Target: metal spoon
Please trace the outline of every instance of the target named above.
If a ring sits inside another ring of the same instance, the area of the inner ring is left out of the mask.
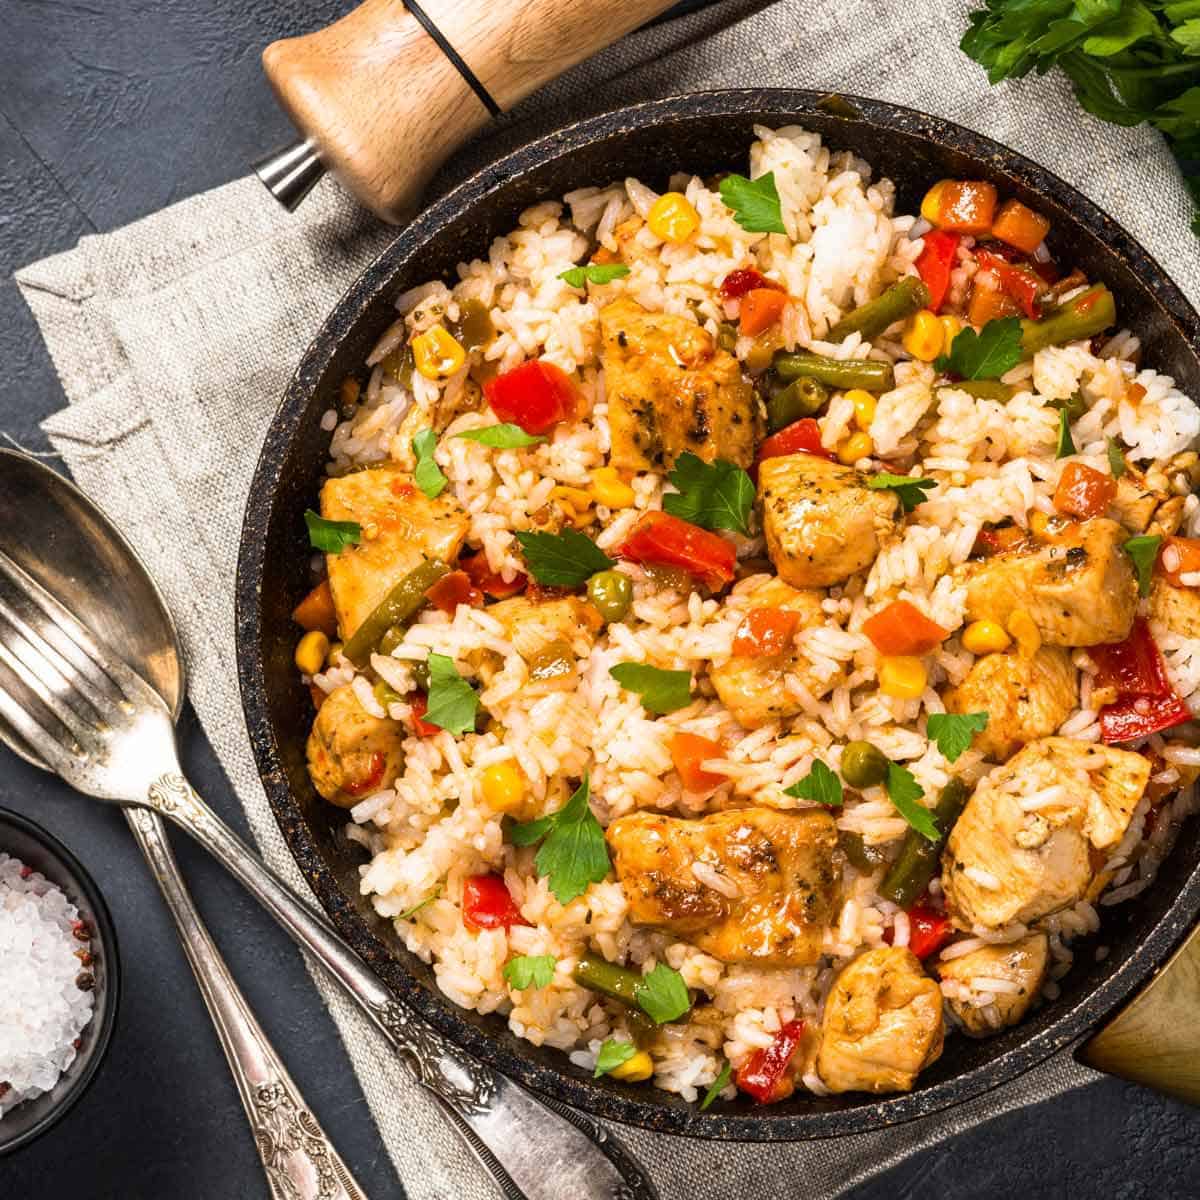
[[[177,720],[185,698],[185,671],[175,629],[160,593],[138,562],[132,549],[78,489],[33,460],[4,451],[0,460],[0,550],[49,590],[75,580],[92,583],[72,591],[75,612],[83,623],[121,649],[124,660],[155,687]],[[125,808],[125,816],[163,894],[233,1074],[274,1200],[362,1200],[364,1195],[311,1112],[248,1005],[195,906],[177,864],[161,817],[151,809]],[[30,764],[49,770],[47,763],[1,718],[0,739]]]
[[[12,452],[0,451],[0,722],[9,725],[8,734],[81,792],[125,806],[148,806],[179,824],[226,866],[302,946],[316,957],[391,1042],[421,1082],[439,1098],[454,1127],[510,1200],[656,1200],[656,1192],[639,1164],[597,1123],[570,1109],[548,1106],[462,1052],[395,998],[318,912],[293,893],[202,801],[182,775],[175,746],[172,714],[157,691],[106,646],[122,646],[155,621],[164,621],[169,635],[134,659],[154,678],[157,670],[174,671],[182,682],[178,639],[166,609],[140,561],[98,510],[46,468]],[[92,560],[78,565],[55,555],[67,526],[73,539],[96,548]],[[120,583],[141,576],[145,586],[141,592]]]

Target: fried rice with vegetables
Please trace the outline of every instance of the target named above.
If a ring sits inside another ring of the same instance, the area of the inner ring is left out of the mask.
[[[297,608],[296,666],[317,710],[307,752],[316,791],[348,812],[350,837],[367,851],[360,887],[457,1005],[502,1017],[516,1035],[563,1050],[578,1067],[630,1083],[648,1081],[706,1107],[742,1093],[763,1104],[807,1093],[907,1091],[952,1034],[984,1038],[1056,999],[1076,939],[1100,934],[1102,908],[1143,891],[1188,811],[1200,765],[1200,457],[1200,410],[1141,357],[1106,285],[1055,259],[1050,221],[983,180],[931,180],[918,215],[894,215],[892,184],[812,132],[757,128],[746,176],[673,177],[662,195],[633,178],[532,206],[486,256],[397,297],[398,317],[323,420],[332,437],[328,476],[308,520],[316,585]]]

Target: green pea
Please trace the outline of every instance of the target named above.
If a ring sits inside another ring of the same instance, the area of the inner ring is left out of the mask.
[[[841,773],[846,783],[855,788],[865,788],[882,784],[887,776],[889,760],[877,747],[867,741],[857,740],[847,744],[843,751],[841,763]]]
[[[633,595],[632,583],[629,577],[623,573],[615,570],[604,570],[591,576],[587,585],[587,594],[589,599],[598,610],[606,623],[613,623],[621,620],[627,613],[632,603]]]

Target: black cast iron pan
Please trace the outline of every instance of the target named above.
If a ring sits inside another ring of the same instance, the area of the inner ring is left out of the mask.
[[[360,371],[366,355],[395,315],[392,299],[403,289],[439,275],[450,277],[457,262],[485,255],[490,240],[512,228],[522,208],[577,187],[635,175],[660,188],[671,173],[743,169],[754,125],[800,124],[821,133],[828,146],[853,150],[898,185],[897,211],[915,211],[929,182],[943,177],[988,178],[1053,219],[1051,245],[1058,261],[1078,264],[1114,290],[1122,320],[1144,341],[1144,361],[1175,377],[1184,392],[1200,396],[1200,319],[1159,265],[1114,221],[1057,177],[1011,150],[954,124],[881,102],[850,97],[850,108],[809,91],[741,89],[648,102],[590,118],[521,148],[465,182],[418,216],[349,289],[304,355],[269,430],[247,503],[237,584],[237,650],[247,724],[267,794],[294,857],[339,930],[393,991],[456,1043],[535,1091],[595,1114],[650,1129],[718,1139],[780,1140],[813,1138],[866,1130],[935,1112],[1010,1080],[1061,1048],[1074,1045],[1137,991],[1182,941],[1200,913],[1200,844],[1191,821],[1152,888],[1136,901],[1107,910],[1099,938],[1110,952],[1098,963],[1092,941],[1077,942],[1076,966],[1063,982],[1061,996],[1001,1035],[981,1042],[955,1036],[910,1094],[879,1098],[856,1094],[822,1099],[804,1095],[763,1109],[743,1100],[716,1104],[707,1112],[654,1088],[593,1080],[556,1051],[536,1048],[509,1033],[502,1018],[463,1012],[437,991],[430,969],[409,953],[357,891],[363,851],[343,836],[344,813],[324,803],[309,785],[304,749],[312,708],[291,664],[295,633],[289,614],[308,586],[309,550],[302,513],[316,498],[330,437],[319,425],[345,376]]]

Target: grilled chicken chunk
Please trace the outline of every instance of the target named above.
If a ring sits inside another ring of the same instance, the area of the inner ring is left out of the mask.
[[[429,557],[452,562],[458,554],[470,521],[453,498],[444,495],[435,500],[428,499],[413,483],[410,475],[394,465],[386,465],[327,480],[321,490],[321,515],[328,520],[358,522],[362,531],[362,541],[336,554],[326,555],[328,574],[342,639],[349,638],[403,576]]]
[[[740,724],[751,730],[772,721],[789,717],[803,711],[803,705],[788,691],[786,676],[795,674],[808,691],[819,695],[840,680],[840,675],[830,680],[818,680],[804,659],[792,648],[778,655],[758,656],[735,655],[726,662],[711,668],[709,675],[719,697]],[[778,578],[770,578],[756,587],[749,597],[753,608],[781,609],[798,613],[800,629],[819,623],[822,617],[820,592],[796,590]]]
[[[757,807],[712,814],[701,819],[678,819],[652,812],[640,812],[619,818],[606,831],[615,870],[630,905],[630,920],[670,931],[724,962],[783,967],[810,965],[820,958],[825,927],[836,918],[836,893],[841,875],[832,855],[838,839],[834,819],[824,811],[784,812]]]
[[[1169,632],[1187,638],[1200,637],[1200,589],[1175,586],[1162,576],[1154,575],[1149,599],[1150,619],[1166,627]]]
[[[511,644],[528,665],[530,684],[545,690],[556,690],[577,685],[576,662],[590,651],[602,623],[601,615],[593,604],[575,595],[537,602],[522,595],[508,598],[488,607],[487,614],[500,621]],[[502,657],[489,649],[468,654],[468,660],[475,666],[485,686],[489,685],[502,664]]]
[[[953,981],[959,996],[948,996],[949,1005],[968,1033],[975,1036],[984,1036],[1020,1022],[1044,984],[1049,962],[1047,934],[1035,932],[1013,943],[986,946],[941,964],[938,969],[941,979]],[[985,1004],[978,1003],[989,996],[993,997]]]
[[[1137,587],[1131,563],[1121,547],[1127,536],[1118,522],[1101,518],[1069,525],[1049,542],[1002,553],[960,569],[967,585],[966,614],[967,620],[991,619],[1007,627],[1014,613],[1023,610],[1032,619],[1045,643],[1066,646],[1085,646],[1122,641],[1129,633],[1137,602]]]
[[[1000,761],[1007,759],[1024,744],[1053,733],[1072,711],[1078,697],[1077,674],[1067,651],[1055,646],[1042,646],[1031,658],[1015,652],[989,654],[976,660],[960,685],[944,696],[946,709],[952,713],[988,713],[987,728],[976,736],[972,746],[987,757]]]
[[[949,837],[942,865],[942,884],[948,909],[959,928],[998,929],[1015,921],[1027,923],[1074,903],[1085,895],[1094,873],[1092,849],[1103,852],[1121,839],[1149,780],[1150,765],[1144,755],[1056,736],[1032,742],[984,778],[977,786]]]
[[[365,796],[388,787],[402,769],[404,758],[401,746],[406,734],[403,725],[389,719],[374,717],[361,706],[351,684],[346,684],[329,693],[320,707],[307,743],[308,770],[315,788],[327,801],[344,808],[350,808]]]
[[[754,457],[758,422],[757,400],[735,357],[716,346],[712,336],[693,321],[676,314],[648,312],[624,296],[605,307],[600,313],[606,395],[608,399],[612,466],[633,470],[662,472],[670,468],[679,454],[688,450],[708,462],[720,458],[748,468]]]
[[[936,982],[925,974],[918,959],[909,949],[884,946],[871,950],[851,962],[838,976],[825,1003],[821,1041],[816,1060],[817,1071],[825,1085],[834,1092],[866,1091],[878,1094],[910,1090],[920,1071],[940,1057],[944,1036],[941,992]]]
[[[879,551],[881,542],[894,531],[898,500],[892,491],[870,489],[861,473],[815,455],[801,453],[770,458],[760,464],[758,486],[768,553],[781,579],[797,588],[823,588],[846,581],[851,575],[869,567]]]

